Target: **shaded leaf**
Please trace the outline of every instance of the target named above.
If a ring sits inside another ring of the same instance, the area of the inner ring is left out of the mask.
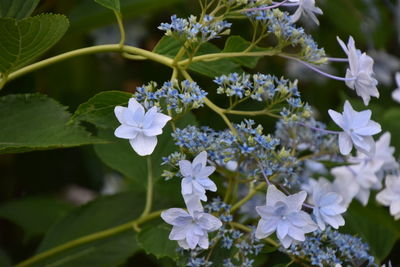
[[[10,267],[12,266],[10,258],[8,256],[4,250],[0,249],[0,266],[5,267]]]
[[[3,114],[0,118],[0,154],[7,153],[16,153],[34,150],[38,150],[60,148],[78,146],[88,144],[104,142],[104,141],[92,136],[85,130],[81,127],[75,124],[68,124],[70,116],[66,109],[54,100],[44,95],[36,94],[22,94],[18,95],[10,95],[0,98],[0,114]]]
[[[0,17],[8,17],[12,18],[21,19],[30,16],[38,4],[40,0],[0,0]]]
[[[60,40],[60,39],[65,33],[69,25],[69,23],[66,17],[62,15],[47,14],[37,16],[24,19],[19,21],[9,18],[0,18],[0,72],[7,73],[19,69],[42,54]]]
[[[94,1],[103,6],[112,10],[119,12],[120,10],[120,1],[118,0],[94,0]]]
[[[239,36],[230,36],[226,41],[225,46],[223,50],[223,52],[227,53],[228,52],[241,52],[246,50],[251,44],[252,43],[248,41]],[[233,58],[234,61],[246,67],[251,68],[255,68],[258,62],[261,57],[236,57],[238,58]],[[256,47],[252,49],[251,48],[250,52],[263,51],[263,49],[258,47]]]

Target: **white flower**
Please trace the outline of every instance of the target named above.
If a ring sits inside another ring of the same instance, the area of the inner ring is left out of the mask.
[[[206,166],[207,160],[207,152],[203,151],[194,158],[193,163],[187,160],[183,160],[179,161],[180,171],[184,178],[182,180],[181,184],[182,196],[195,194],[198,195],[201,200],[206,201],[208,200],[204,191],[209,190],[214,192],[218,189],[215,184],[208,176],[212,174],[215,170],[215,166]]]
[[[360,163],[355,165],[336,167],[331,170],[332,173],[335,177],[334,186],[336,187],[336,191],[343,197],[342,205],[346,207],[350,204],[351,200],[355,197],[365,206],[368,202],[371,188],[377,190],[381,188],[381,182],[376,174],[380,169],[384,163],[381,161],[376,161],[372,162]]]
[[[392,92],[392,97],[394,101],[395,99],[395,101],[400,103],[400,72],[397,72],[395,76],[397,88]]]
[[[178,208],[171,208],[161,213],[162,219],[169,224],[174,225],[170,233],[169,238],[171,240],[176,240],[181,247],[185,249],[195,249],[197,245],[206,250],[209,246],[208,233],[214,231],[218,229],[222,226],[222,222],[217,218],[212,215],[203,212],[197,211],[192,212],[194,213],[189,213],[182,209]]]
[[[317,182],[313,184],[312,197],[312,202],[314,206],[313,213],[315,217],[316,221],[318,225],[321,230],[325,230],[325,223],[330,225],[337,230],[339,226],[344,226],[345,222],[343,218],[340,214],[345,212],[346,208],[341,205],[343,198],[337,193],[332,191],[332,185],[326,179],[320,178]]]
[[[379,93],[376,87],[378,83],[377,80],[372,77],[373,73],[373,66],[374,62],[372,58],[365,53],[361,53],[361,50],[356,49],[354,40],[350,35],[347,47],[341,39],[337,37],[338,42],[348,57],[349,63],[349,67],[346,72],[346,78],[350,80],[345,82],[348,87],[354,90],[355,89],[357,94],[363,99],[365,105],[368,105],[371,96],[379,98]]]
[[[366,110],[359,112],[355,111],[347,100],[344,105],[344,112],[341,114],[335,111],[331,110],[328,111],[330,116],[338,126],[345,130],[339,134],[339,147],[340,151],[343,155],[347,155],[351,152],[353,145],[360,151],[366,154],[373,152],[375,148],[375,144],[373,139],[371,136],[376,134],[381,131],[381,126],[377,123],[371,120],[371,110]]]
[[[115,115],[121,124],[115,131],[115,136],[124,139],[128,139],[133,149],[141,156],[150,155],[155,149],[157,142],[157,137],[155,136],[162,134],[162,129],[171,118],[168,116],[157,112],[157,108],[153,107],[146,112],[143,106],[137,102],[133,97],[129,101],[128,107],[116,106],[114,110]]]
[[[385,189],[378,193],[376,196],[377,201],[386,206],[390,206],[390,212],[392,216],[394,216],[397,221],[400,217],[400,176],[389,175],[386,177],[385,184]]]
[[[319,8],[315,6],[315,0],[288,0],[293,3],[298,3],[298,7],[296,11],[292,16],[293,23],[299,20],[302,15],[308,16],[319,26],[319,22],[315,14],[322,15],[323,11]]]
[[[307,194],[304,190],[293,195],[287,196],[277,189],[274,185],[269,185],[266,197],[266,206],[257,206],[256,210],[261,217],[256,230],[255,236],[259,239],[266,238],[274,232],[277,231],[277,237],[285,248],[288,248],[293,242],[305,240],[305,234],[316,230],[317,226],[312,220],[309,214],[301,210],[303,202],[306,198]]]

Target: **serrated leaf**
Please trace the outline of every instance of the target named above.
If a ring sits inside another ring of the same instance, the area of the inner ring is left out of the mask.
[[[129,100],[133,94],[119,91],[108,91],[106,92],[102,92],[94,96],[86,102],[80,105],[74,114],[72,120],[77,121],[86,121],[91,123],[95,125],[100,128],[115,128],[118,126],[118,122],[115,118],[114,111],[115,106],[127,106]]]
[[[103,162],[111,168],[120,172],[132,181],[134,181],[139,184],[145,185],[146,183],[147,172],[146,157],[142,157],[136,154],[127,140],[121,139],[115,137],[113,131],[99,131],[99,136],[112,142],[113,143],[95,145],[95,152]],[[162,158],[177,150],[172,137],[171,138],[172,129],[171,125],[169,124],[165,127],[164,127],[162,135],[157,136],[158,140],[157,146],[151,156],[153,169],[154,182],[161,177],[162,168],[160,166],[162,162]],[[189,125],[195,125],[196,123],[193,115],[188,114],[178,121],[176,127],[181,128]]]
[[[120,12],[120,1],[118,0],[94,0],[94,1],[103,6],[110,9],[115,11]]]
[[[146,251],[146,253],[152,254],[158,258],[167,257],[177,260],[178,258],[177,248],[178,248],[177,242],[169,240],[169,234],[172,228],[164,223],[156,226],[152,226],[144,229],[137,235],[138,244]]]
[[[67,112],[65,107],[62,106],[54,100],[44,95],[36,94],[22,94],[18,95],[9,95],[0,98],[0,154],[9,153],[17,153],[35,150],[39,150],[79,146],[87,144],[100,143],[105,142],[97,137],[92,136],[85,129],[75,124],[68,124],[71,115]]]
[[[117,195],[99,198],[81,207],[74,210],[51,228],[46,234],[44,239],[38,248],[38,253],[43,252],[54,247],[64,244],[69,241],[91,234],[101,231],[110,229],[133,220],[139,216],[144,206],[144,199],[143,195],[130,192],[126,192]],[[133,228],[121,232],[117,232],[108,236],[71,248],[44,259],[31,266],[72,266],[77,267],[96,266],[116,266],[124,261],[135,252],[138,248],[135,235]]]
[[[248,41],[239,36],[231,36],[225,41],[225,46],[222,52],[228,53],[229,52],[241,52],[249,48],[251,44],[252,43]],[[261,57],[236,57],[238,58],[233,58],[234,61],[246,67],[251,68],[255,68],[258,62]],[[258,47],[254,47],[254,48],[250,50],[252,52],[261,51],[265,50],[263,49]]]
[[[6,17],[20,19],[30,16],[38,4],[40,0],[0,0],[0,17]]]
[[[212,65],[210,62],[195,62],[190,65],[189,68],[191,70],[209,77],[214,77],[219,76],[223,74],[228,74],[234,72],[243,72],[239,65],[230,59],[221,59],[219,60],[212,61]],[[168,36],[164,36],[159,42],[154,49],[153,52],[172,58],[177,54],[182,45],[179,41],[173,38]],[[197,56],[213,53],[220,53],[221,51],[218,47],[210,43],[206,43],[201,46],[196,55]]]
[[[71,209],[71,206],[52,197],[44,197],[37,196],[35,197],[28,197],[4,203],[0,207],[0,217],[8,220],[16,224],[22,228],[26,235],[26,239],[45,233],[53,223]]]
[[[24,19],[18,21],[11,18],[0,18],[0,73],[8,73],[18,69],[30,62],[42,54],[58,42],[65,33],[69,24],[67,19],[64,15],[45,14]]]

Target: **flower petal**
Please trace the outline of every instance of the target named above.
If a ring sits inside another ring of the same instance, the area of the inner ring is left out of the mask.
[[[115,130],[114,135],[119,138],[128,139],[135,139],[138,134],[137,128],[122,124]]]
[[[343,132],[339,133],[339,147],[341,154],[346,155],[347,155],[351,152],[353,145],[352,141],[350,137],[347,133]]]
[[[157,144],[157,137],[153,136],[145,136],[144,134],[140,133],[136,136],[136,138],[129,140],[132,147],[135,151],[135,152],[141,156],[149,155],[152,154]]]

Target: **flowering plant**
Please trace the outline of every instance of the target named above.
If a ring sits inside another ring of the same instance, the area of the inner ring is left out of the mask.
[[[12,80],[43,67],[77,56],[102,52],[114,52],[129,60],[147,60],[159,64],[152,69],[154,78],[128,92],[118,91],[101,92],[79,106],[72,115],[52,99],[42,94],[7,95],[1,97],[0,109],[7,111],[0,121],[5,128],[0,135],[0,152],[6,154],[93,144],[98,157],[108,166],[127,178],[111,189],[112,196],[97,198],[88,204],[74,209],[57,221],[52,221],[35,255],[21,261],[15,266],[121,266],[135,266],[132,256],[139,251],[155,256],[160,266],[279,266],[378,266],[387,261],[400,234],[400,170],[391,138],[397,138],[398,131],[390,133],[375,115],[371,106],[380,99],[373,57],[358,48],[353,37],[349,35],[347,43],[338,37],[336,46],[346,57],[328,57],[327,53],[300,24],[303,19],[317,27],[325,11],[315,0],[198,0],[200,13],[186,17],[171,15],[170,21],[161,23],[158,28],[164,35],[152,51],[129,45],[119,0],[94,0],[113,12],[117,20],[120,36],[119,44],[98,45],[71,51],[30,64],[36,58],[60,39],[68,28],[68,20],[62,15],[47,14],[28,17],[38,3],[28,0],[29,12],[18,6],[23,0],[7,5],[0,0],[6,11],[0,21],[0,86],[6,88]],[[276,58],[335,81],[335,86],[349,88],[340,113],[333,106],[318,108],[302,94],[302,74],[294,79],[276,76],[256,66],[265,58]],[[343,75],[330,74],[329,65],[332,61],[345,64]],[[161,81],[156,72],[161,65],[170,71],[168,79]],[[235,35],[237,26],[244,22],[251,34]],[[213,113],[205,119],[198,119],[203,109]],[[394,101],[400,101],[398,88],[391,92]],[[398,72],[395,78],[398,86],[400,77]],[[328,119],[323,124],[320,113]]]

